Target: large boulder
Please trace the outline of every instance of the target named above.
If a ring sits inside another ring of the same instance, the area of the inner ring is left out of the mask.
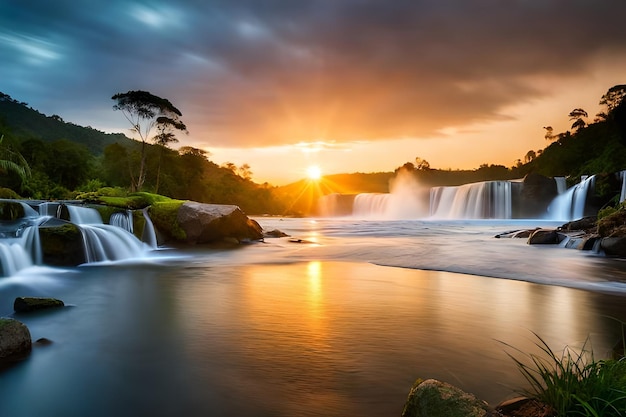
[[[499,415],[485,402],[478,399],[473,395],[465,392],[458,388],[447,383],[432,379],[423,381],[417,380],[409,394],[402,413],[402,417],[489,417]]]
[[[519,212],[513,215],[518,218],[535,218],[543,215],[546,211],[550,203],[558,194],[556,182],[553,178],[549,178],[536,173],[530,173],[524,178],[520,196]]]
[[[186,202],[179,207],[176,219],[179,227],[184,231],[186,243],[195,244],[208,243],[227,240],[246,241],[263,239],[262,229],[256,221],[249,219],[237,205],[225,205],[207,204],[195,202]]]
[[[32,341],[30,333],[26,325],[14,319],[0,317],[0,360],[9,359],[13,357],[26,355],[32,350]]]

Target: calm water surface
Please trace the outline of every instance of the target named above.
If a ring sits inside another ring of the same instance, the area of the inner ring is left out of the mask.
[[[9,278],[0,278],[0,316],[10,316],[15,295],[50,296],[63,299],[69,307],[40,314],[14,316],[28,325],[34,340],[45,336],[54,344],[35,347],[30,358],[0,373],[0,416],[287,416],[399,416],[408,391],[416,378],[436,378],[453,383],[494,404],[512,395],[524,384],[500,341],[532,352],[535,331],[558,351],[566,345],[580,347],[589,336],[597,355],[606,355],[619,337],[618,325],[606,316],[626,319],[626,265],[622,262],[566,249],[529,247],[524,241],[492,238],[496,234],[526,225],[521,222],[386,222],[352,220],[258,219],[266,230],[280,229],[305,243],[294,243],[284,238],[232,249],[166,250],[148,258],[123,264],[90,266],[68,269],[35,268]]]

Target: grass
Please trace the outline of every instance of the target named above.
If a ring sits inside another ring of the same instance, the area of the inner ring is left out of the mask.
[[[525,360],[519,359],[507,351],[507,355],[511,358],[530,385],[530,389],[521,393],[527,396],[539,400],[553,408],[556,416],[626,417],[626,358],[601,360],[596,360],[588,338],[580,352],[566,346],[561,353],[554,352],[540,336],[533,332],[538,341],[536,345],[539,349],[540,354],[529,354],[502,342],[506,346],[523,355]],[[624,339],[624,322],[620,322],[622,327],[622,339]]]

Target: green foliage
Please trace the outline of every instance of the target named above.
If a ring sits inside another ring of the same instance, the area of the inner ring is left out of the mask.
[[[531,387],[525,394],[539,400],[552,407],[559,416],[586,416],[623,417],[626,409],[626,360],[595,360],[593,351],[587,348],[588,339],[579,353],[567,346],[560,355],[553,351],[541,337],[535,334],[538,340],[536,344],[540,351],[538,355],[525,353],[505,343],[504,344],[522,354],[525,360],[520,359],[507,352]]]
[[[14,191],[8,188],[0,187],[0,198],[3,199],[20,199],[21,197]]]

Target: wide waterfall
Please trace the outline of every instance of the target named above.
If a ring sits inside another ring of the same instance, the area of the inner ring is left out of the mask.
[[[512,204],[511,181],[490,181],[486,182],[473,183],[455,187],[435,187],[430,190],[430,216],[434,218],[457,219],[509,219],[512,215]]]
[[[596,176],[585,177],[577,184],[567,189],[564,177],[549,178],[537,176],[531,180],[486,181],[455,186],[419,187],[414,179],[406,177],[396,179],[391,193],[365,193],[354,195],[333,194],[320,198],[320,213],[325,216],[353,216],[359,218],[398,219],[521,219],[534,218],[546,220],[569,221],[592,215],[607,202],[596,193]],[[606,185],[622,187],[617,192],[621,201],[626,200],[626,170],[611,176],[604,176]]]

